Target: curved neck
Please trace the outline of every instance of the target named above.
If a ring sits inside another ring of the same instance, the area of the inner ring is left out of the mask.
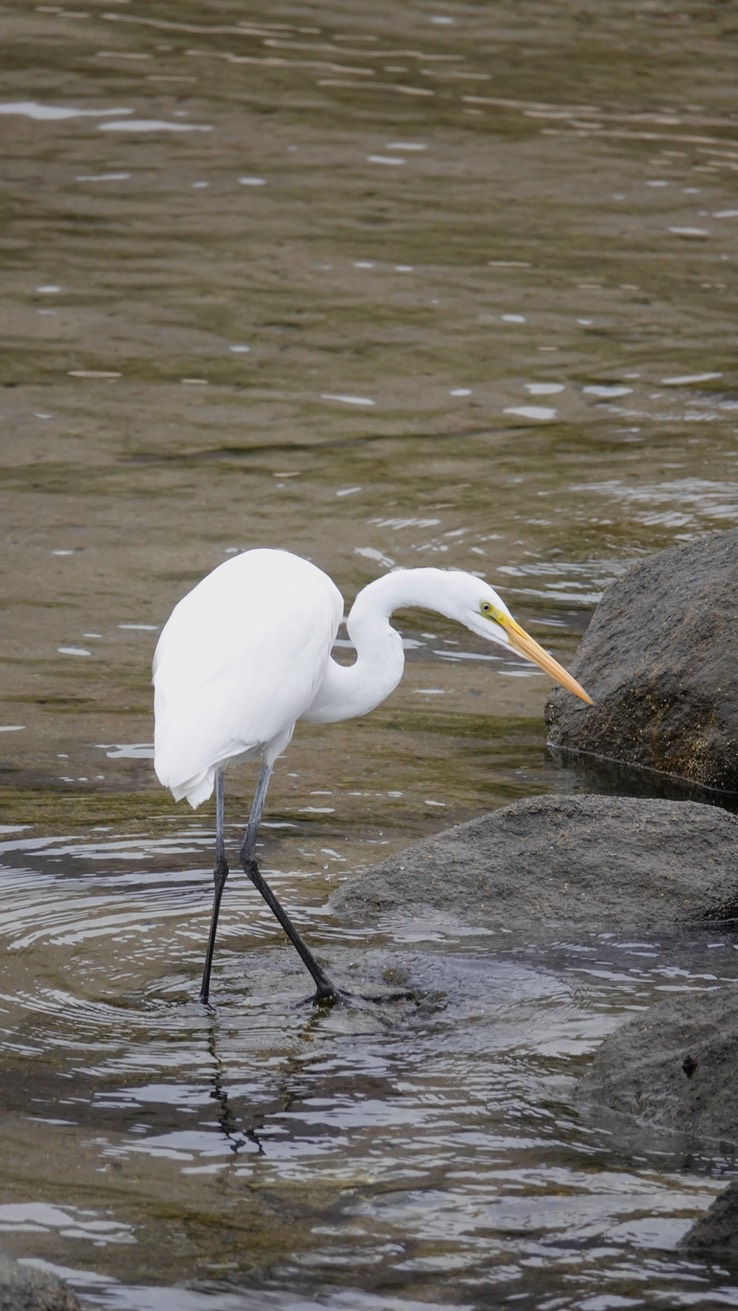
[[[427,607],[439,612],[439,578],[443,578],[443,570],[429,569],[397,570],[374,580],[358,594],[347,620],[348,634],[356,650],[356,661],[350,666],[339,665],[332,658],[328,663],[321,686],[312,704],[302,718],[310,722],[333,722],[366,714],[382,702],[400,682],[404,667],[402,639],[389,622],[393,611],[406,606]]]

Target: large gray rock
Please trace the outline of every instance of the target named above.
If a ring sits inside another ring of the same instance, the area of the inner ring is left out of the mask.
[[[71,1289],[60,1279],[52,1273],[21,1264],[5,1253],[0,1252],[0,1311],[80,1311],[80,1304]]]
[[[640,562],[605,592],[574,660],[571,670],[595,700],[594,706],[586,707],[559,688],[553,692],[545,710],[551,744],[676,774],[704,787],[738,793],[738,528],[664,551]]]
[[[348,881],[332,899],[336,910],[365,918],[388,912],[445,912],[469,925],[491,928],[531,940],[574,925],[590,930],[720,921],[738,916],[738,819],[721,809],[693,802],[577,795],[540,797],[520,802],[429,838]]]
[[[635,1119],[638,1123],[678,1133],[694,1143],[738,1144],[738,985],[673,996],[659,1001],[612,1033],[602,1042],[577,1090],[578,1099]]]

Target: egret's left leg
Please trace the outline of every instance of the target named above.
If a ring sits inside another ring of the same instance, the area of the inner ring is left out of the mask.
[[[265,761],[262,766],[240,855],[242,867],[286,933],[312,977],[316,985],[315,999],[320,1001],[334,999],[341,994],[318,963],[279,901],[259,871],[255,855],[257,836],[273,766]]]

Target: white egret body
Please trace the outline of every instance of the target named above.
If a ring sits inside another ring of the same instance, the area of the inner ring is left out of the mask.
[[[228,872],[224,843],[223,771],[227,764],[258,757],[263,763],[241,852],[241,864],[284,928],[314,978],[318,999],[335,997],[337,992],[260,874],[255,858],[256,838],[274,762],[289,743],[297,720],[332,722],[363,715],[381,703],[400,682],[404,665],[402,639],[388,621],[397,608],[418,607],[435,611],[535,662],[575,695],[591,700],[577,682],[517,624],[502,600],[486,582],[470,574],[434,568],[399,570],[376,579],[358,594],[346,625],[357,656],[352,666],[338,665],[330,655],[343,614],[343,598],[331,579],[312,563],[285,551],[258,548],[234,557],[217,567],[176,605],[158,641],[154,661],[155,713],[155,770],[161,783],[196,808],[216,790],[216,851],[213,913],[200,997],[207,1002],[220,901]]]

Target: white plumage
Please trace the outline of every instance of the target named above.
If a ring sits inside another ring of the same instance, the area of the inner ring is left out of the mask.
[[[297,719],[311,706],[320,685],[343,613],[343,599],[330,578],[309,562],[281,551],[253,550],[228,560],[212,572],[177,604],[161,635],[154,658],[155,716],[155,769],[160,782],[195,807],[212,795],[216,770],[227,763],[264,756],[273,761],[288,744]]]

